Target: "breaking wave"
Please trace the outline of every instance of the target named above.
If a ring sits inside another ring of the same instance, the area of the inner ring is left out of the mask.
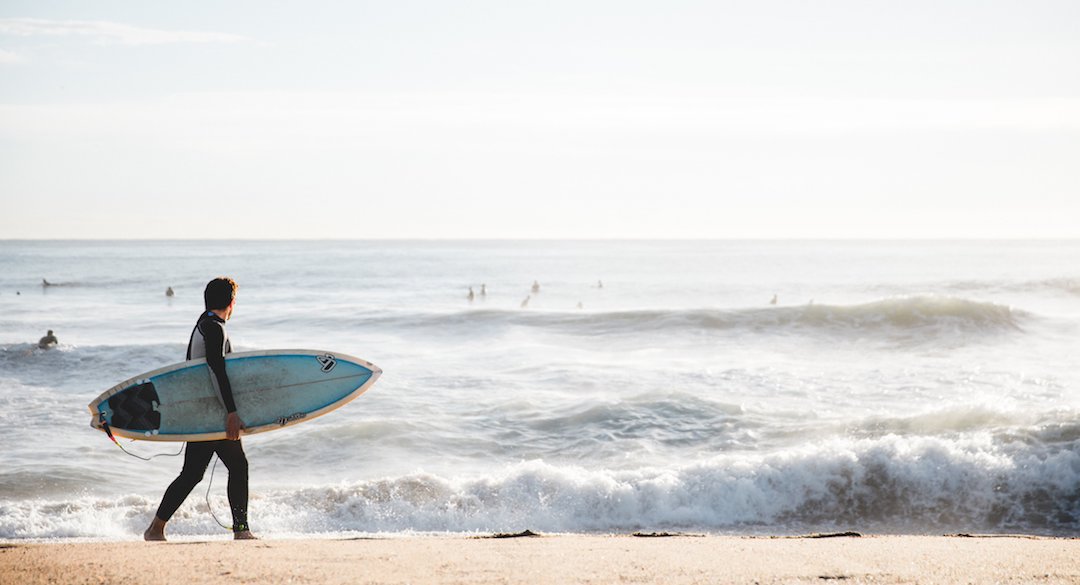
[[[420,473],[382,479],[287,490],[254,490],[251,506],[254,526],[266,535],[365,532],[471,532],[535,530],[551,532],[614,533],[641,530],[687,530],[713,532],[786,532],[843,529],[895,533],[974,531],[1068,535],[1080,532],[1080,443],[1076,428],[1059,435],[1073,438],[1053,445],[995,441],[985,432],[954,439],[889,435],[873,439],[838,439],[768,454],[730,454],[679,467],[621,471],[552,465],[539,461],[523,462],[482,477],[456,478]],[[86,497],[63,501],[26,500],[0,503],[0,538],[137,538],[158,502],[138,495],[109,499]],[[194,494],[169,525],[174,535],[199,535],[219,532],[200,494]],[[219,515],[228,505],[219,493],[210,500]]]

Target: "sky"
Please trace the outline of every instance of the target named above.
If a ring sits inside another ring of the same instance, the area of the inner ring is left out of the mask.
[[[0,239],[45,238],[576,238],[1077,238],[1080,229],[1080,1],[826,0],[685,1],[587,0],[209,2],[4,0],[0,5]]]

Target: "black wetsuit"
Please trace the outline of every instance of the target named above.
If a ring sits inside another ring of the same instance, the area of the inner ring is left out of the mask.
[[[219,440],[187,443],[182,471],[166,491],[156,514],[159,519],[167,522],[202,478],[213,454],[217,454],[228,469],[229,475],[227,492],[233,519],[233,531],[238,532],[248,530],[247,515],[248,491],[248,463],[240,440]],[[231,413],[236,411],[229,379],[226,372],[224,356],[232,350],[224,325],[225,321],[211,312],[204,312],[199,318],[189,340],[186,359],[190,360],[205,357],[212,374],[211,380],[218,392],[226,411]]]

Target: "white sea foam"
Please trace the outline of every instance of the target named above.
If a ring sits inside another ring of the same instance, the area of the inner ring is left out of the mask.
[[[869,440],[832,440],[816,446],[764,454],[725,455],[682,467],[608,471],[530,462],[512,466],[493,476],[464,479],[417,475],[347,485],[268,494],[259,503],[275,520],[271,530],[298,530],[290,522],[316,523],[319,530],[420,531],[520,530],[617,532],[644,529],[678,529],[718,531],[741,529],[796,530],[847,527],[878,531],[972,530],[1071,531],[1080,528],[1080,443],[1044,451],[994,444],[986,434],[955,440],[890,436]]]
[[[1048,449],[996,442],[982,432],[954,440],[889,435],[875,439],[839,440],[766,454],[723,455],[685,466],[616,471],[552,465],[539,461],[518,463],[481,477],[449,477],[420,473],[383,479],[283,490],[255,490],[251,506],[255,526],[269,534],[343,532],[468,532],[537,530],[552,532],[625,532],[637,530],[752,531],[788,532],[813,530],[852,529],[877,532],[1004,531],[1062,534],[1080,531],[1080,440]],[[114,498],[86,497],[57,501],[25,500],[0,506],[0,539],[110,536],[124,539],[140,533],[156,505],[155,500],[133,496]],[[177,514],[169,528],[176,535],[210,534],[218,531],[200,492]],[[217,494],[210,501],[219,516],[228,512],[224,498]]]

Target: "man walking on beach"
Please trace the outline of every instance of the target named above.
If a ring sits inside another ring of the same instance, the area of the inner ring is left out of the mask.
[[[167,489],[149,528],[143,533],[146,541],[165,541],[165,525],[197,484],[201,481],[212,456],[216,453],[229,471],[227,494],[232,514],[234,539],[241,540],[256,538],[250,531],[247,521],[248,483],[248,463],[239,437],[243,425],[238,415],[225,365],[224,356],[232,351],[225,325],[233,313],[238,285],[232,278],[220,277],[209,281],[204,292],[205,312],[201,314],[189,339],[186,360],[205,357],[212,374],[211,381],[218,393],[227,413],[225,421],[226,440],[194,442],[187,443],[182,471]]]

